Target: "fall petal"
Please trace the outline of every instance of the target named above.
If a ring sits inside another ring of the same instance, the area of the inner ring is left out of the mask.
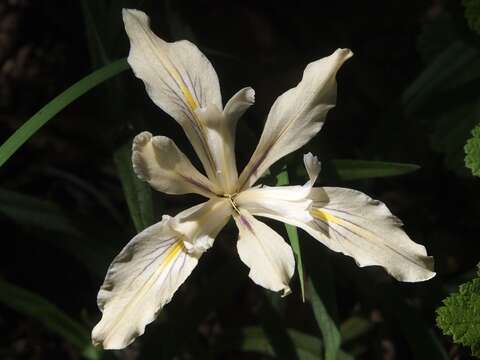
[[[393,277],[400,281],[414,282],[427,280],[435,276],[433,258],[427,255],[425,247],[412,241],[402,229],[402,222],[394,216],[382,202],[374,200],[362,193],[351,189],[325,187],[313,189],[311,197],[314,203],[310,212],[314,220],[303,229],[332,249],[353,257],[359,266],[365,266],[376,265],[384,267]]]
[[[267,217],[287,223],[301,228],[332,250],[353,257],[359,266],[365,266],[376,265],[384,267],[393,277],[400,281],[413,282],[428,280],[434,276],[433,267],[433,258],[427,255],[425,247],[412,241],[402,229],[400,220],[392,215],[388,209],[383,203],[374,200],[360,192],[348,189],[323,187],[325,188],[313,188],[309,196],[311,203],[310,207],[302,210],[299,202],[277,197],[278,193],[263,194],[263,197],[257,195],[257,203],[253,202],[254,197],[249,197],[250,202],[238,202],[239,206],[243,206],[254,215]]]
[[[296,150],[305,144],[322,128],[327,112],[336,104],[336,82],[335,77],[338,70],[345,61],[353,55],[349,49],[338,49],[331,55],[311,63],[305,69],[302,80],[297,86],[287,91],[278,98],[273,105],[268,116],[263,132],[256,149],[252,157],[240,176],[238,190],[246,189],[253,185],[256,181],[271,165],[284,156]]]
[[[185,40],[171,43],[166,42],[155,35],[150,28],[148,15],[140,11],[131,9],[123,9],[123,18],[126,31],[130,40],[130,50],[128,61],[137,77],[143,80],[148,94],[154,103],[175,119],[183,128],[204,166],[208,176],[212,180],[216,179],[214,163],[205,136],[204,126],[196,113],[197,109],[215,106],[222,110],[222,102],[217,74],[208,60],[195,45]]]
[[[209,247],[204,244],[211,244],[230,216],[230,204],[222,200],[211,200],[183,212],[174,217],[164,216],[162,221],[146,229],[133,238],[113,261],[109,268],[104,282],[98,294],[98,305],[103,314],[102,318],[92,331],[92,340],[95,345],[99,345],[106,349],[120,349],[126,347],[137,337],[144,333],[145,326],[153,321],[163,306],[169,302],[176,291],[194,269],[202,253]]]
[[[240,258],[250,269],[249,276],[255,283],[273,291],[282,291],[282,296],[288,295],[291,291],[288,284],[294,272],[295,264],[294,256],[291,247],[285,242],[281,236],[265,224],[257,220],[250,214],[246,211],[242,209],[239,214],[233,215],[239,231],[239,239],[237,243],[237,248]]]

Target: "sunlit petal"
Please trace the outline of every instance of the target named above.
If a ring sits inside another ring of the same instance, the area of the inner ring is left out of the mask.
[[[239,229],[239,239],[237,243],[237,248],[240,258],[250,269],[249,276],[255,283],[273,291],[282,291],[283,296],[288,295],[291,291],[288,284],[294,272],[295,264],[294,256],[291,248],[284,240],[281,236],[265,224],[257,220],[245,210],[240,210],[240,213],[234,216],[235,221]]]
[[[199,118],[205,125],[205,132],[207,140],[217,170],[218,183],[225,193],[233,193],[237,184],[238,176],[235,155],[235,137],[237,122],[240,117],[254,102],[254,91],[250,88],[244,88],[232,97],[227,104],[223,113],[216,106],[211,106],[207,108],[198,110],[197,114]]]
[[[202,253],[212,244],[215,237],[228,220],[231,209],[229,201],[214,199],[182,212],[175,217],[164,216],[162,221],[144,230],[130,241],[110,265],[104,282],[98,294],[98,306],[103,313],[101,321],[94,328],[92,334],[92,342],[107,349],[121,349],[133,342],[136,337],[144,333],[145,326],[153,321],[163,306],[169,302],[176,291],[194,269]]]
[[[289,218],[302,219],[302,221],[310,221],[311,217],[309,211],[312,201],[309,197],[312,188],[317,178],[320,171],[320,163],[317,158],[310,153],[304,155],[304,163],[310,179],[302,186],[297,185],[289,186],[282,186],[272,187],[264,186],[251,188],[241,192],[236,196],[235,201],[240,208],[244,208],[254,214],[272,213],[271,212],[280,214],[284,217]]]
[[[262,135],[256,149],[249,162],[241,174],[239,180],[239,191],[252,186],[256,181],[274,162],[304,145],[322,128],[327,112],[336,104],[336,83],[335,76],[338,70],[345,61],[353,55],[349,49],[338,49],[331,55],[309,64],[304,71],[303,78],[297,86],[287,91],[278,98],[273,105],[268,116]]]
[[[139,10],[124,9],[123,16],[126,31],[129,37],[131,46],[128,61],[137,77],[144,81],[147,92],[153,102],[176,120],[183,128],[199,157],[209,178],[213,181],[217,178],[215,166],[205,135],[205,126],[198,117],[195,111],[214,106],[222,111],[222,103],[217,74],[208,60],[195,45],[187,41],[168,43],[156,36],[150,29],[148,16]]]
[[[195,168],[188,159],[178,148],[172,140],[163,136],[158,136],[152,137],[152,133],[144,132],[134,138],[132,150],[132,161],[134,170],[138,177],[148,182],[155,189],[170,194],[174,194],[197,193],[210,198],[221,191]]]
[[[278,193],[262,194],[262,198],[257,194],[257,203],[253,202],[254,197],[249,198],[250,202],[237,201],[238,205],[244,207],[254,215],[267,217],[300,227],[332,250],[353,257],[359,266],[379,265],[383,267],[397,280],[408,282],[425,281],[435,276],[433,269],[433,258],[427,255],[425,247],[412,241],[402,229],[400,220],[393,216],[386,206],[382,203],[374,200],[360,192],[348,189],[324,187],[326,188],[313,188],[310,194],[311,206],[306,210],[302,208],[301,203],[278,197]]]
[[[248,108],[254,104],[255,100],[255,91],[251,87],[247,87],[240,90],[229,100],[225,106],[224,113],[231,125],[232,132],[235,134],[236,124],[239,119],[245,112]]]
[[[425,247],[412,241],[402,229],[402,222],[394,216],[382,202],[374,200],[362,193],[351,189],[325,187],[313,189],[311,197],[313,201],[311,213],[314,220],[305,230],[332,249],[353,257],[359,266],[379,265],[383,267],[394,277],[398,280],[408,282],[425,281],[435,276],[433,258],[427,255]]]

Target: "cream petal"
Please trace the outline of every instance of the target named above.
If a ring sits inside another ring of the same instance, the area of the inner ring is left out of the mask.
[[[98,305],[103,314],[101,319],[92,332],[92,340],[95,345],[99,345],[106,349],[121,349],[133,342],[135,338],[143,334],[146,326],[154,320],[163,306],[169,302],[176,291],[194,269],[203,251],[209,247],[204,244],[212,244],[215,237],[229,219],[231,208],[228,201],[213,199],[183,212],[174,217],[164,216],[162,221],[146,229],[133,238],[113,261],[109,268],[104,282],[98,294]]]
[[[181,41],[170,43],[166,42],[155,35],[150,28],[148,15],[140,11],[131,9],[123,9],[123,18],[126,31],[129,37],[131,46],[128,61],[137,77],[143,80],[148,94],[154,103],[175,119],[183,128],[199,157],[209,178],[214,182],[216,178],[216,169],[205,135],[205,126],[198,117],[196,113],[198,109],[214,106],[222,110],[222,102],[217,74],[211,64],[195,45],[187,41]]]
[[[335,76],[338,70],[345,61],[353,55],[349,49],[338,49],[331,55],[309,64],[304,71],[303,78],[297,86],[287,91],[278,98],[273,105],[268,116],[263,132],[256,149],[247,165],[240,176],[238,190],[243,190],[253,185],[256,181],[271,165],[284,156],[296,150],[305,144],[321,129],[328,111],[335,106],[336,98],[336,83]]]
[[[250,88],[244,88],[235,94],[228,102],[223,113],[216,106],[211,106],[207,108],[198,110],[197,114],[200,120],[205,124],[207,141],[216,166],[219,185],[225,193],[229,194],[233,193],[237,185],[238,175],[236,164],[235,151],[235,136],[237,123],[240,116],[254,103],[254,91]]]
[[[216,196],[216,194],[221,192],[217,186],[212,183],[193,166],[186,156],[182,153],[171,139],[163,136],[158,136],[152,137],[152,134],[148,132],[143,132],[136,136],[133,142],[132,153],[132,161],[134,170],[139,178],[146,181],[155,189],[162,192],[170,194],[177,194],[196,193],[208,197]]]
[[[254,104],[255,100],[255,91],[251,87],[247,87],[240,90],[229,100],[225,106],[224,113],[227,118],[229,122],[233,123],[232,128],[233,133],[235,133],[236,124],[239,119],[245,112],[248,108]]]
[[[266,186],[250,188],[238,194],[235,198],[235,202],[240,208],[244,208],[254,214],[260,214],[274,212],[284,217],[288,218],[301,219],[301,221],[310,221],[311,217],[309,211],[312,201],[309,197],[312,188],[320,172],[320,163],[317,158],[310,153],[304,155],[304,163],[310,179],[302,186],[295,185],[293,186],[282,186],[270,187]]]
[[[307,210],[302,210],[298,203],[279,198],[274,198],[271,193],[268,202],[257,196],[258,204],[237,201],[238,206],[243,206],[254,215],[267,217],[287,223],[301,228],[332,250],[353,257],[360,267],[375,265],[382,266],[395,278],[400,281],[414,282],[427,280],[435,276],[433,258],[427,255],[425,247],[412,241],[402,229],[400,220],[392,215],[386,206],[362,193],[351,189],[325,187],[323,188],[313,188],[309,196],[312,202],[311,207]]]
[[[281,236],[265,224],[257,220],[242,208],[239,213],[234,214],[235,221],[239,230],[239,239],[237,243],[237,248],[240,258],[250,269],[249,276],[255,283],[273,291],[282,291],[282,296],[288,295],[291,291],[288,284],[294,272],[295,264],[294,256],[291,248],[284,240]]]

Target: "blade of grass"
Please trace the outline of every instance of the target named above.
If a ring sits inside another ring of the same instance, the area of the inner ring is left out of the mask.
[[[152,192],[150,186],[145,182],[139,180],[133,170],[131,159],[131,144],[127,143],[114,152],[114,159],[117,169],[120,178],[131,217],[138,233],[153,223],[153,211]]]
[[[344,159],[340,160],[333,160],[332,164],[341,180],[348,181],[372,178],[396,176],[406,174],[418,170],[420,166],[412,164],[375,161],[349,160]]]
[[[449,357],[437,336],[433,330],[422,318],[422,316],[416,308],[408,304],[396,287],[389,285],[385,285],[378,290],[385,297],[385,305],[389,311],[395,322],[405,336],[409,344],[413,354],[413,358],[418,360],[422,359],[441,360],[447,360]]]
[[[218,354],[227,351],[234,351],[253,352],[271,357],[275,357],[275,352],[271,345],[265,332],[261,327],[251,326],[227,331],[218,343],[219,345],[215,350]],[[312,335],[293,329],[287,329],[287,332],[292,340],[298,352],[299,360],[319,360],[323,359],[322,349],[323,345],[322,340]],[[338,355],[337,360],[349,360],[354,358],[342,351]]]
[[[278,294],[274,297],[267,293],[263,297],[262,305],[259,310],[259,314],[261,321],[262,327],[275,354],[277,359],[300,360],[298,350],[295,346],[294,342],[287,330],[283,319],[281,315],[281,311],[280,303],[271,300],[278,299]]]
[[[91,343],[89,331],[79,323],[42,297],[34,293],[11,284],[0,279],[0,302],[16,311],[40,321],[45,327],[63,338],[77,348],[84,358],[91,360],[95,360],[100,359],[101,355],[98,349],[94,348]]]
[[[322,279],[315,279],[309,278],[307,281],[308,292],[314,315],[323,337],[325,350],[325,360],[336,360],[340,350],[341,338],[340,332],[335,320],[336,314],[332,308],[335,306],[334,301],[334,293],[333,286],[330,282],[328,274],[327,276],[323,276]]]
[[[293,251],[296,258],[297,269],[299,276],[301,291],[302,299],[305,303],[305,295],[304,278],[303,265],[301,253],[301,249],[298,234],[297,227],[287,224],[285,224],[286,229],[289,240]],[[276,186],[284,186],[289,184],[289,177],[287,169],[285,169],[277,175],[277,182]]]
[[[95,71],[70,87],[47,104],[21,126],[0,148],[0,165],[1,167],[27,140],[57,114],[71,103],[90,90],[107,80],[129,68],[128,64],[125,59],[120,59]]]

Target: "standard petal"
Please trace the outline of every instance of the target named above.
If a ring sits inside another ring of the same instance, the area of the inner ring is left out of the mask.
[[[288,295],[291,291],[288,284],[294,272],[295,264],[294,256],[291,248],[284,240],[281,236],[265,224],[257,220],[249,213],[242,208],[239,213],[233,216],[239,229],[239,239],[237,243],[237,248],[240,258],[250,269],[249,276],[255,283],[273,291],[282,291],[282,296]]]
[[[92,331],[92,340],[95,345],[100,345],[106,349],[120,349],[126,347],[137,337],[144,333],[145,326],[153,321],[163,306],[169,302],[176,291],[194,269],[203,251],[207,248],[205,244],[212,244],[215,237],[228,220],[231,209],[228,201],[213,199],[178,214],[175,218],[164,216],[162,221],[146,229],[132,239],[114,260],[109,268],[104,282],[98,294],[98,306],[103,313],[102,318]]]
[[[296,87],[289,90],[280,96],[273,105],[268,116],[263,132],[256,149],[247,165],[240,176],[238,190],[243,190],[253,185],[256,181],[274,162],[304,145],[321,129],[328,111],[335,106],[336,98],[336,83],[335,76],[338,70],[345,61],[353,55],[349,49],[338,49],[332,55],[311,63],[305,69],[302,80]]]
[[[134,170],[139,178],[146,181],[155,189],[162,192],[170,194],[177,194],[196,193],[208,197],[216,196],[215,194],[220,193],[220,190],[195,168],[188,159],[178,148],[172,140],[163,136],[158,136],[152,137],[152,134],[148,132],[143,132],[136,136],[133,142],[132,153],[132,161]]]
[[[257,195],[258,203],[252,203],[253,196],[249,198],[250,202],[243,202],[237,201],[238,206],[242,206],[255,215],[267,217],[300,227],[332,250],[353,257],[359,266],[365,266],[376,265],[384,267],[393,277],[400,281],[414,282],[427,280],[435,276],[433,258],[427,255],[425,247],[412,241],[402,229],[402,224],[398,218],[394,217],[384,204],[371,198],[360,192],[349,189],[324,187],[326,188],[313,188],[309,196],[312,202],[310,207],[303,211],[297,202],[278,197],[278,193],[272,192],[261,197]],[[267,201],[262,200],[267,197]]]
[[[183,128],[204,166],[208,176],[212,180],[216,179],[216,171],[214,162],[207,143],[204,126],[196,113],[198,109],[214,106],[222,110],[222,102],[217,74],[208,60],[195,45],[187,41],[168,43],[156,36],[150,29],[148,16],[139,10],[124,9],[123,16],[126,31],[129,37],[131,46],[128,61],[137,77],[144,81],[147,92],[153,102],[176,120]]]
[[[236,164],[235,151],[235,138],[236,128],[238,120],[243,114],[254,102],[254,91],[250,88],[244,88],[235,94],[228,102],[223,113],[215,106],[211,106],[205,109],[201,109],[197,111],[197,115],[205,126],[205,132],[209,148],[213,157],[217,173],[219,186],[223,189],[224,193],[230,194],[234,192],[237,185],[238,175]]]
[[[234,134],[235,132],[236,123],[239,119],[245,112],[248,108],[254,104],[255,100],[255,91],[251,87],[247,87],[240,90],[229,100],[225,106],[224,113],[228,120],[228,121],[232,123],[232,130]]]

